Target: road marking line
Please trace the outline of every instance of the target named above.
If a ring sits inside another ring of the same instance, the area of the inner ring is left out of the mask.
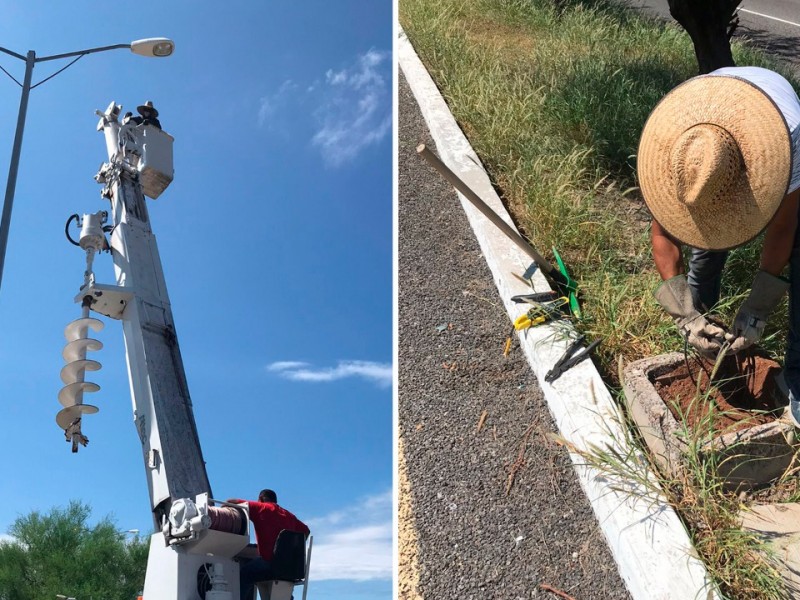
[[[400,437],[398,444],[398,487],[397,534],[398,562],[395,584],[398,593],[396,597],[411,600],[424,600],[419,590],[420,571],[419,558],[419,541],[415,516],[414,515],[411,494],[411,484],[409,480],[405,458],[403,437]]]
[[[768,15],[756,12],[751,10],[740,8],[738,12],[746,13],[768,19],[774,20],[779,22],[797,27],[800,27],[800,23],[798,23],[786,20]]]

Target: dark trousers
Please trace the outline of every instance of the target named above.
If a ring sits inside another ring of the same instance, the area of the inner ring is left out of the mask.
[[[272,571],[271,562],[264,560],[261,556],[249,561],[240,568],[240,600],[253,600],[254,596],[255,584],[259,582],[271,580],[272,576]]]
[[[727,251],[713,251],[692,249],[687,279],[695,306],[701,314],[707,312],[719,301],[721,287],[722,271],[728,255]]]
[[[789,327],[784,365],[784,378],[793,398],[800,399],[800,228],[797,229],[790,258],[789,319]],[[693,249],[687,278],[696,308],[702,313],[710,309],[719,301],[722,272],[727,256],[727,252],[715,252]]]
[[[789,327],[786,352],[784,364],[784,372],[785,380],[794,399],[800,399],[800,229],[796,234],[790,258],[789,320]]]

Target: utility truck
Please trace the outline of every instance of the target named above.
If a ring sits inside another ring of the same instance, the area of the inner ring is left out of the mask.
[[[139,436],[155,531],[151,536],[143,600],[254,600],[239,597],[239,564],[257,556],[256,547],[250,543],[248,506],[214,501],[205,467],[165,281],[145,198],[157,199],[173,180],[173,139],[159,124],[127,116],[120,121],[121,105],[111,102],[99,116],[97,130],[104,134],[108,158],[94,178],[102,187],[101,196],[110,202],[110,209],[82,215],[74,214],[66,221],[67,238],[86,253],[86,269],[75,302],[81,305],[81,316],[66,327],[65,365],[60,373],[64,386],[57,397],[62,406],[55,419],[75,452],[88,443],[83,418],[100,410],[84,401],[84,395],[99,390],[99,386],[86,380],[86,372],[99,370],[101,364],[86,355],[101,348],[102,342],[89,337],[90,331],[99,331],[104,324],[91,313],[122,321],[135,428]],[[295,585],[302,584],[305,599],[312,541],[284,531],[278,538],[274,562],[275,580],[257,585],[262,598],[290,600]],[[94,260],[102,250],[112,255],[116,282],[98,283],[93,270]],[[70,236],[70,226],[74,220],[81,229],[77,240]]]

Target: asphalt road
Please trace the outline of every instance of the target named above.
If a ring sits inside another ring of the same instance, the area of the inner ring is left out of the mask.
[[[740,24],[735,34],[736,37],[749,39],[772,54],[789,64],[795,73],[800,77],[800,6],[800,0],[744,0],[740,6],[739,14]],[[649,14],[674,21],[670,15],[667,0],[618,0],[622,3],[640,9]]]
[[[401,553],[414,553],[413,557],[401,555],[401,599],[486,599],[559,598],[547,586],[581,600],[619,600],[630,598],[564,449],[549,438],[556,429],[535,378],[517,345],[508,357],[502,356],[503,344],[511,326],[471,228],[453,190],[413,151],[420,142],[434,146],[411,92],[401,75],[399,100],[399,410],[403,476],[401,484]],[[413,535],[403,532],[403,525],[413,520]]]

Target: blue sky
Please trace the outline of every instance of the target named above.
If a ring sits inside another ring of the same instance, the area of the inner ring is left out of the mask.
[[[263,486],[276,489],[282,503],[310,525],[316,538],[309,598],[388,598],[391,592],[392,436],[392,9],[389,1],[288,2],[210,1],[141,2],[123,5],[74,0],[66,3],[1,1],[0,45],[23,55],[32,48],[41,56],[163,35],[176,40],[176,53],[168,59],[147,59],[122,50],[87,56],[31,94],[0,304],[0,393],[5,405],[5,455],[0,482],[0,533],[19,515],[80,499],[91,503],[96,518],[112,513],[120,529],[151,529],[149,499],[132,415],[121,324],[110,319],[96,336],[106,347],[93,355],[104,367],[90,378],[103,388],[85,400],[100,407],[100,413],[83,419],[90,445],[74,456],[55,423],[64,326],[81,312],[73,300],[82,281],[83,255],[63,237],[67,216],[108,208],[92,178],[107,155],[94,112],[115,100],[129,110],[149,99],[157,106],[164,129],[174,136],[175,181],[157,201],[148,200],[153,228],[157,236],[208,473],[215,497],[254,497]],[[4,187],[19,100],[18,85],[0,73],[0,185]],[[98,282],[113,283],[112,259],[105,253],[95,262]],[[21,81],[25,64],[3,54],[0,65]],[[38,63],[33,82],[39,81],[66,63]]]

